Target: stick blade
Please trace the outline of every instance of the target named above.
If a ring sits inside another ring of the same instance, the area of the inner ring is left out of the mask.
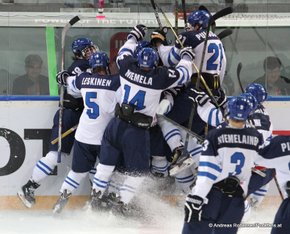
[[[233,30],[229,28],[228,28],[224,30],[217,35],[219,38],[221,40],[228,36],[230,36],[233,32]]]
[[[80,20],[79,16],[76,16],[72,18],[69,22],[70,25],[72,26]]]
[[[233,13],[233,8],[231,7],[227,7],[217,12],[213,15],[212,20],[214,21],[220,18],[230,14]]]
[[[244,89],[242,85],[242,84],[241,80],[240,75],[242,68],[242,64],[240,61],[237,67],[237,77],[240,88],[243,93],[244,93],[245,90]]]

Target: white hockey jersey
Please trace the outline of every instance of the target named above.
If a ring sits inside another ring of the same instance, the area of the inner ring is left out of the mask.
[[[75,135],[75,139],[82,143],[96,145],[101,145],[101,141],[103,136],[104,131],[108,123],[114,116],[114,112],[115,106],[117,102],[118,93],[120,92],[120,81],[118,75],[104,75],[85,73],[83,73],[78,76],[74,76],[68,77],[67,81],[68,85],[68,90],[69,94],[76,96],[79,92],[82,95],[84,104],[84,109],[80,118],[78,127]]]

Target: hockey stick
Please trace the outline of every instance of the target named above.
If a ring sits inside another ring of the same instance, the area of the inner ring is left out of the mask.
[[[187,24],[187,20],[186,5],[185,0],[182,0],[182,8],[183,12],[184,22],[185,28]]]
[[[178,15],[179,9],[178,4],[178,0],[175,0],[175,31],[178,32]]]
[[[155,17],[157,21],[158,25],[161,31],[162,27],[161,20],[160,20],[156,5],[154,0],[150,0],[152,6],[154,11]]]
[[[74,131],[76,130],[78,125],[76,125],[72,127],[66,131],[67,132],[62,133],[61,138],[62,139],[69,135],[70,134]],[[53,140],[51,142],[52,145],[56,144],[59,140],[59,137],[58,137]]]
[[[242,67],[242,63],[240,62],[237,67],[237,77],[240,88],[243,94],[245,91],[242,85],[240,75]]]
[[[201,144],[204,140],[204,138],[199,135],[198,134],[183,126],[171,119],[164,115],[157,114],[158,119],[164,120],[171,123],[172,124],[181,129],[187,133],[194,138],[196,138]]]
[[[75,16],[66,24],[62,30],[61,35],[61,71],[65,70],[64,69],[65,63],[65,38],[68,30],[76,23],[81,19],[77,16]],[[58,155],[57,162],[60,163],[61,161],[61,151],[62,143],[61,139],[62,131],[62,127],[63,109],[63,103],[64,93],[64,89],[63,85],[60,85],[60,94],[59,111],[59,115],[58,138],[60,139],[58,142]]]
[[[156,5],[162,14],[166,21],[169,27],[172,31],[172,32],[174,35],[177,41],[179,42],[182,47],[183,48],[184,48],[183,44],[180,40],[169,20],[166,15],[157,3]],[[212,94],[204,79],[202,75],[200,76],[202,77],[200,77],[203,83],[203,84],[205,87],[214,103],[217,104],[216,100],[214,99]],[[195,70],[198,72],[199,70],[193,61],[192,64]]]
[[[221,32],[217,35],[220,40],[221,40],[229,36],[233,33],[233,30],[229,28],[227,28]]]
[[[276,174],[273,176],[274,180],[274,181],[278,190],[280,196],[283,202],[284,198],[284,197],[280,187],[278,183],[278,181],[276,175]]]

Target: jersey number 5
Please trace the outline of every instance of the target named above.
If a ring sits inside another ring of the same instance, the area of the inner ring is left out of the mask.
[[[99,107],[97,103],[92,100],[92,99],[96,99],[97,97],[97,93],[95,92],[87,92],[85,98],[85,103],[88,108],[86,112],[89,118],[92,119],[96,119],[99,115]]]

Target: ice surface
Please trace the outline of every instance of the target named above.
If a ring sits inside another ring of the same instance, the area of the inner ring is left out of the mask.
[[[183,226],[183,199],[179,207],[173,206],[161,199],[157,191],[162,191],[161,187],[154,185],[150,182],[149,186],[151,190],[143,189],[146,191],[138,195],[138,205],[144,208],[146,216],[148,216],[150,220],[131,220],[117,217],[112,214],[106,213],[94,212],[90,210],[72,210],[66,209],[58,216],[54,216],[51,210],[39,211],[26,209],[19,211],[0,211],[0,233],[7,234],[180,234]],[[278,199],[264,199],[269,201],[264,203],[256,210],[252,210],[250,217],[244,222],[247,224],[257,224],[257,227],[241,228],[237,234],[265,234],[270,233],[271,227],[259,227],[259,224],[271,224],[275,214],[281,201],[278,196]],[[168,184],[165,184],[168,189]]]

